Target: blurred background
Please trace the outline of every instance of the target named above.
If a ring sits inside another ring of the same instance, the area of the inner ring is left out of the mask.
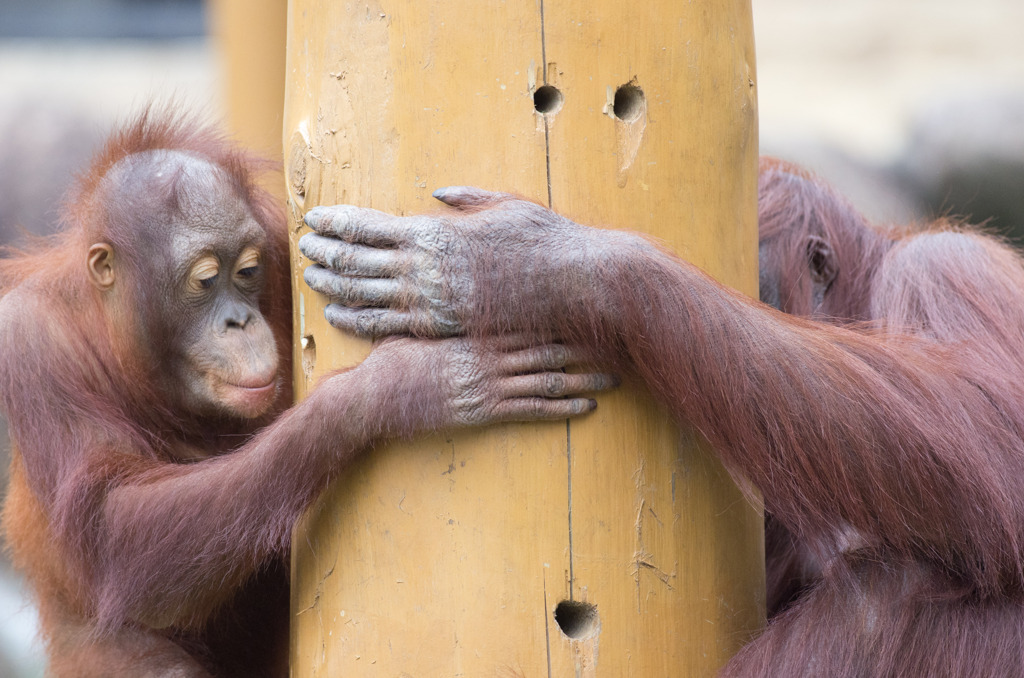
[[[850,0],[841,4],[808,0],[753,0],[758,66],[761,152],[799,162],[831,180],[877,223],[900,223],[950,215],[962,215],[1024,242],[1024,39],[1024,4],[1018,0]],[[112,125],[151,100],[175,100],[217,122],[225,118],[225,58],[213,36],[229,31],[260,31],[194,0],[0,0],[0,244],[16,240],[23,232],[47,233],[54,229],[61,194]],[[35,617],[18,578],[0,558],[0,678],[42,676],[41,650],[34,638]],[[0,420],[0,475],[6,473],[7,440]],[[280,47],[267,41],[270,53]],[[254,67],[256,79],[266,70]]]

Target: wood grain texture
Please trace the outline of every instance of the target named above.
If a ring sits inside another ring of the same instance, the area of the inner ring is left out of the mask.
[[[336,484],[295,532],[293,574],[292,672],[294,676],[709,676],[764,623],[762,520],[703,445],[671,423],[643,391],[630,386],[599,398],[599,411],[580,421],[497,427],[377,449]],[[301,235],[301,213],[318,204],[345,202],[405,214],[438,209],[429,193],[442,185],[470,184],[522,194],[581,222],[649,232],[729,285],[756,294],[756,100],[749,2],[677,3],[419,1],[351,3],[291,0],[284,141],[292,230]],[[303,261],[294,248],[297,390],[300,398],[320,375],[365,357],[369,346],[330,329],[321,317],[324,301],[301,284]],[[597,623],[573,640],[561,632],[552,613],[562,600],[596,605]],[[612,115],[616,88],[630,83],[645,95],[635,120],[625,123]],[[534,91],[548,83],[565,97],[558,111],[543,117],[534,111]]]

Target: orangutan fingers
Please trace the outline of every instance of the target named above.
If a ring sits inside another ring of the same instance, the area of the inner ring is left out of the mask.
[[[316,206],[304,215],[304,222],[316,232],[322,235],[334,237],[348,242],[359,243],[377,247],[393,247],[407,241],[407,230],[403,224],[404,218],[390,215],[376,210],[349,205]]]
[[[526,332],[509,331],[487,337],[486,345],[493,350],[508,354],[524,351],[541,346],[560,344],[558,337],[546,337],[546,343],[538,345],[538,338],[534,333]]]
[[[468,186],[451,186],[437,189],[431,194],[434,198],[450,206],[458,208],[474,207],[499,202],[506,195]]]
[[[318,265],[306,267],[303,278],[310,288],[329,297],[335,302],[348,306],[381,308],[399,306],[401,299],[401,286],[398,280],[390,278],[367,278],[339,275]]]
[[[312,261],[340,274],[367,277],[389,277],[397,275],[406,269],[405,263],[406,255],[399,250],[389,249],[381,249],[355,243],[351,243],[313,233],[308,233],[300,238],[298,245],[301,252]]]
[[[502,391],[505,398],[535,396],[551,398],[558,398],[577,394],[607,390],[618,386],[620,382],[615,375],[598,373],[572,374],[561,372],[544,372],[510,377],[503,380]]]
[[[598,406],[595,400],[586,398],[562,399],[551,399],[535,397],[505,399],[494,407],[494,421],[509,422],[517,421],[521,422],[541,420],[553,420],[570,418],[591,412]]]
[[[351,308],[335,304],[330,304],[325,308],[324,315],[329,324],[338,329],[362,338],[375,338],[398,334],[412,334],[413,316],[407,312],[384,309]]]
[[[584,358],[581,351],[561,344],[546,344],[508,353],[499,358],[498,367],[504,374],[519,374],[532,372],[556,370],[581,363]]]

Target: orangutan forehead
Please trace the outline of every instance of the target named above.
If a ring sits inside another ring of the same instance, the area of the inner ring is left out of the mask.
[[[98,208],[104,211],[111,230],[106,235],[116,243],[167,243],[170,251],[185,259],[198,252],[217,251],[250,245],[261,247],[266,239],[262,227],[256,220],[243,191],[224,168],[202,157],[181,151],[160,149],[132,154],[116,162],[104,176],[98,192]]]
[[[105,195],[152,201],[175,197],[179,201],[200,201],[216,199],[217,195],[234,186],[229,174],[222,168],[206,159],[179,150],[155,149],[131,154],[116,162],[106,173],[99,187]]]

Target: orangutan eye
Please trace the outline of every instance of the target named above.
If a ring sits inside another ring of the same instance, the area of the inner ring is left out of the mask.
[[[216,282],[219,276],[219,265],[216,259],[212,257],[205,257],[195,264],[191,271],[189,281],[189,287],[194,291],[198,291],[210,289]]]
[[[259,271],[259,251],[254,248],[250,247],[243,250],[235,266],[235,275],[239,277],[246,278],[255,276]]]

